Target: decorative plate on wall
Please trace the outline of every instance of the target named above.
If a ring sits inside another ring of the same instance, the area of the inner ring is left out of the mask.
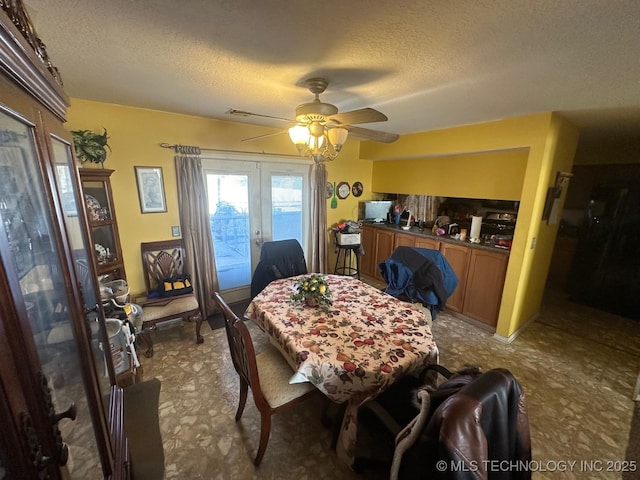
[[[346,182],[340,182],[337,186],[337,194],[338,198],[343,199],[347,198],[351,192],[350,189],[350,185]]]
[[[357,181],[352,186],[352,193],[354,197],[358,197],[362,195],[363,191],[363,186],[361,182]]]
[[[326,182],[326,198],[329,199],[333,194],[333,184],[330,182]]]

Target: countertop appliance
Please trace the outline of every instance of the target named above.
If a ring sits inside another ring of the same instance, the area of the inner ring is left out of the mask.
[[[392,201],[381,200],[383,201],[365,201],[359,202],[359,218],[366,222],[375,223],[388,222],[388,217],[393,205]]]
[[[514,234],[517,217],[516,213],[499,212],[493,211],[489,211],[484,215],[481,231],[482,235],[499,235],[506,236]]]

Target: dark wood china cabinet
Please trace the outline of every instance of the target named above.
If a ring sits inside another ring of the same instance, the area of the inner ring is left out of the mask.
[[[123,257],[111,187],[110,176],[115,170],[91,168],[81,168],[79,170],[90,235],[95,251],[98,276],[106,281],[111,281],[120,279],[126,280]]]
[[[71,135],[63,128],[68,100],[62,88],[59,74],[49,60],[44,46],[34,31],[20,0],[0,0],[0,221],[0,410],[0,479],[71,479],[128,478],[127,445],[122,433],[122,390],[116,387],[102,308],[96,283],[98,272],[90,256],[95,253],[89,234],[79,175],[72,152]]]

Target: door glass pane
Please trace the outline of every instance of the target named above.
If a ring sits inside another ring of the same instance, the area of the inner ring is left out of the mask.
[[[272,229],[272,240],[296,239],[302,244],[302,238],[303,230],[302,221],[303,177],[291,175],[271,175]]]
[[[0,114],[0,217],[2,224],[0,247],[3,253],[1,261],[9,279],[19,286],[22,297],[16,300],[19,308],[26,312],[44,375],[51,390],[52,402],[56,412],[65,411],[74,401],[77,408],[77,420],[62,419],[58,424],[64,441],[69,445],[70,455],[73,459],[68,466],[70,477],[80,479],[103,478],[82,375],[83,369],[78,353],[78,347],[63,277],[64,273],[57,248],[45,186],[39,170],[32,129],[5,114]]]
[[[91,343],[94,360],[100,371],[99,382],[102,398],[108,396],[110,389],[110,381],[106,367],[105,349],[104,345],[110,345],[103,340],[105,332],[99,327],[98,315],[95,310],[97,302],[94,285],[95,280],[92,276],[87,255],[92,250],[85,245],[84,226],[79,213],[74,186],[72,179],[73,171],[73,161],[69,145],[57,139],[52,138],[57,185],[62,199],[65,224],[74,259],[76,274],[81,283],[84,308],[88,312],[86,317],[87,327],[91,334]]]
[[[221,291],[244,286],[250,284],[251,278],[250,236],[249,221],[249,200],[248,175],[232,174],[206,174],[209,202],[210,225],[213,241],[219,287]]]

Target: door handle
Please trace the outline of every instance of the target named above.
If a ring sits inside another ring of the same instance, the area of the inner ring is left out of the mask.
[[[68,418],[73,421],[77,418],[77,408],[74,402],[68,408],[68,409],[62,412],[53,415],[52,420],[52,425],[56,425],[61,419]]]
[[[73,421],[77,416],[77,408],[74,402],[64,411],[59,413],[55,413],[53,401],[50,388],[45,375],[40,370],[39,374],[42,391],[46,405],[49,411],[49,416],[56,445],[56,449],[55,456],[51,458],[46,458],[46,464],[44,459],[40,459],[44,469],[48,463],[54,462],[61,466],[66,465],[69,457],[69,449],[66,443],[62,441],[62,436],[58,426],[60,420],[67,418]]]

